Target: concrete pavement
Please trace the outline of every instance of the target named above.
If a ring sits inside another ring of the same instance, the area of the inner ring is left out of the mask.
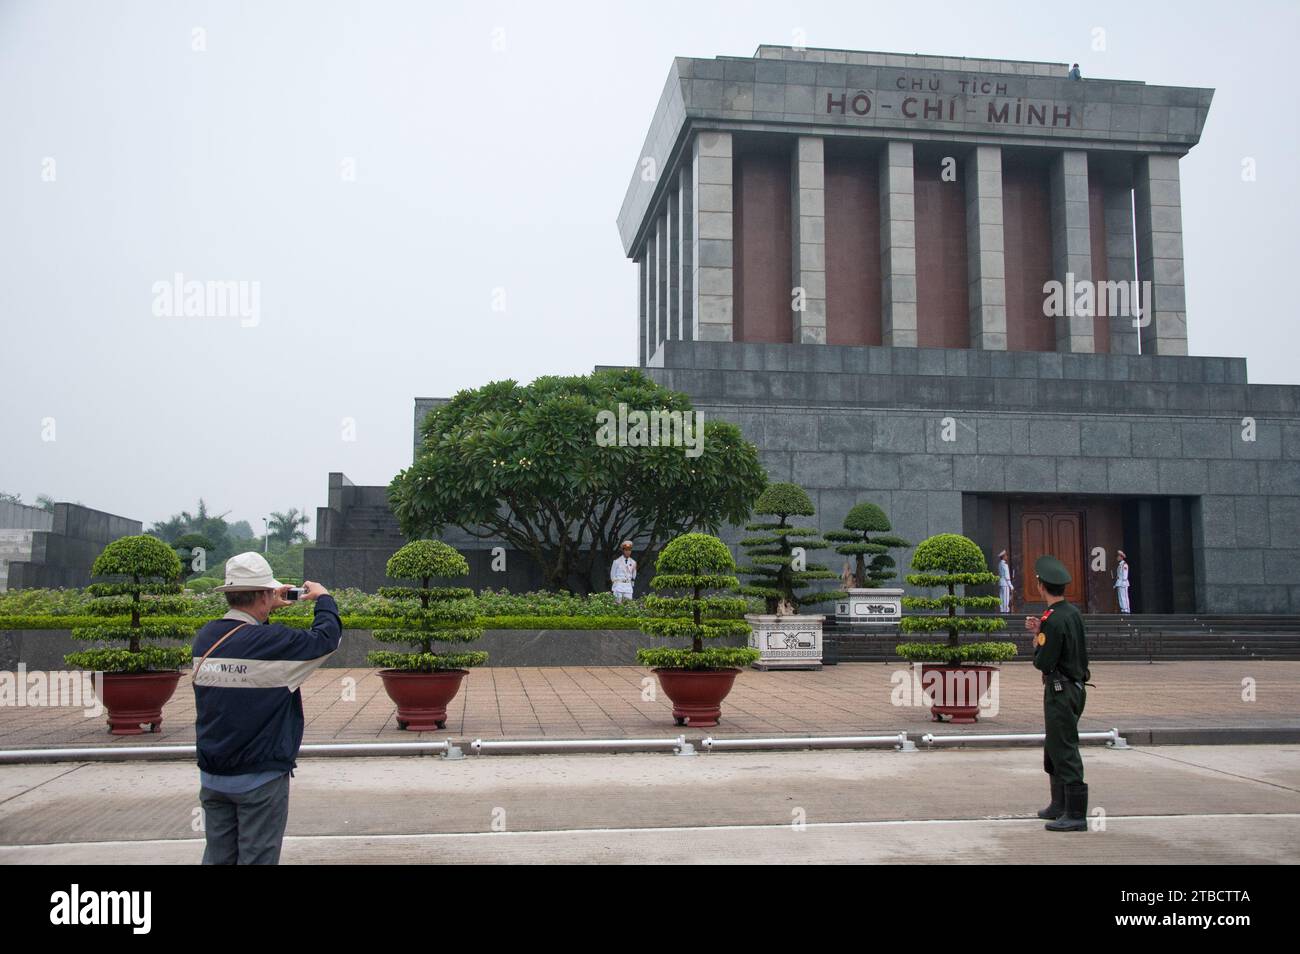
[[[1046,802],[1046,783],[1036,749],[723,753],[685,757],[654,755],[487,756],[451,762],[436,758],[303,760],[295,779],[284,863],[596,862],[1193,863],[1275,864],[1300,862],[1300,745],[1254,745],[1084,750],[1096,831],[1072,836],[1047,834],[1032,813]],[[0,765],[0,863],[195,863],[202,854],[195,767],[176,763],[120,764]]]

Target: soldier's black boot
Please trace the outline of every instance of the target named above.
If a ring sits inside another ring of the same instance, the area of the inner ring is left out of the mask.
[[[1075,832],[1087,830],[1088,785],[1081,783],[1064,785],[1065,813],[1059,818],[1044,825],[1047,831]]]
[[[1037,812],[1037,816],[1042,819],[1055,820],[1063,814],[1065,809],[1064,794],[1064,784],[1056,774],[1049,775],[1051,798],[1049,806]]]

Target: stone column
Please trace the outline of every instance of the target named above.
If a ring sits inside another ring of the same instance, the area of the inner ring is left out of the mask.
[[[1086,309],[1087,315],[1073,314],[1075,293],[1071,283],[1091,282],[1092,278],[1088,173],[1087,154],[1080,150],[1063,150],[1051,161],[1050,186],[1053,277],[1063,285],[1063,315],[1055,318],[1056,352],[1095,353],[1094,332],[1095,309]]]
[[[636,260],[638,272],[638,338],[637,349],[639,366],[645,367],[648,358],[647,349],[647,326],[648,304],[647,300],[648,284],[647,246],[643,248]]]
[[[1139,159],[1134,192],[1138,278],[1141,283],[1151,282],[1150,301],[1143,301],[1142,325],[1139,330],[1142,352],[1148,354],[1187,355],[1187,343],[1178,156],[1150,155]]]
[[[693,229],[695,216],[693,196],[693,171],[690,164],[683,164],[678,173],[679,240],[678,245],[678,310],[680,318],[680,339],[693,340],[695,336],[694,301],[695,242]]]
[[[667,215],[665,209],[658,213],[655,226],[656,242],[656,319],[655,352],[666,339],[668,334],[668,294],[669,290],[668,279],[669,272]]]
[[[821,137],[798,136],[796,143],[796,154],[792,169],[792,238],[792,275],[794,288],[802,290],[802,309],[793,310],[793,342],[798,343],[826,344],[826,277],[824,177],[824,142]]]
[[[733,154],[731,133],[704,130],[696,133],[692,146],[693,195],[695,216],[692,231],[696,238],[692,291],[694,295],[693,314],[697,340],[714,341],[732,341],[734,333],[734,281]]]
[[[881,154],[879,175],[882,289],[882,340],[884,345],[917,347],[917,283],[916,264],[913,148],[911,142],[887,142]]]
[[[965,163],[965,184],[970,347],[985,350],[1007,350],[1007,337],[1001,149],[995,146],[976,146]]]
[[[647,362],[655,356],[658,346],[657,316],[658,312],[658,260],[657,229],[652,226],[647,230],[645,249],[647,264],[646,298],[647,304],[646,335],[646,346]]]
[[[1137,276],[1134,248],[1133,193],[1131,187],[1107,183],[1103,190],[1106,268],[1107,282],[1125,282],[1130,290]],[[1138,354],[1138,334],[1133,322],[1133,313],[1109,315],[1110,349],[1113,354]],[[1130,312],[1137,302],[1129,295]]]
[[[680,198],[674,188],[665,198],[666,247],[667,278],[666,282],[667,294],[667,322],[665,336],[665,340],[681,340],[680,285],[681,251],[680,238]]]

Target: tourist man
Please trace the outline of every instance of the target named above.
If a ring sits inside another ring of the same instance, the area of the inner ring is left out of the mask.
[[[610,576],[612,584],[612,590],[617,602],[633,599],[633,587],[636,579],[637,563],[631,556],[633,545],[631,540],[624,540],[621,545],[621,555],[616,558],[611,568]]]
[[[1007,551],[1004,549],[998,552],[998,569],[1000,604],[1000,611],[1005,614],[1011,611],[1011,597],[1013,589]]]
[[[1044,768],[1049,776],[1052,802],[1048,807],[1038,812],[1039,818],[1052,819],[1044,827],[1050,831],[1085,831],[1088,796],[1078,740],[1078,724],[1086,702],[1085,684],[1090,676],[1083,620],[1077,608],[1064,599],[1065,587],[1072,581],[1068,570],[1057,558],[1044,555],[1035,562],[1035,574],[1049,606],[1040,617],[1026,616],[1025,627],[1034,637],[1034,666],[1043,673],[1045,723]]]
[[[1131,608],[1129,596],[1130,583],[1129,576],[1129,567],[1124,550],[1116,550],[1117,559],[1114,586],[1117,596],[1121,614],[1131,614]]]
[[[336,602],[322,585],[307,581],[299,598],[316,601],[312,629],[308,630],[267,623],[271,611],[289,605],[290,588],[276,580],[264,556],[248,551],[227,560],[224,585],[215,589],[225,593],[230,612],[198,630],[193,642],[197,748],[206,841],[203,864],[278,864],[288,813],[289,781],[303,737],[304,719],[300,686],[339,646],[342,629]]]
[[[1072,80],[1081,80],[1081,75],[1079,65],[1074,63],[1068,74],[1068,78]]]

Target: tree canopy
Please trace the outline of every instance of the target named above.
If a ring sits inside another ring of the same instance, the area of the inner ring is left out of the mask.
[[[582,376],[547,376],[523,386],[509,379],[462,392],[429,413],[421,426],[422,446],[414,464],[394,477],[388,493],[403,532],[410,538],[440,535],[448,525],[484,540],[498,539],[538,563],[550,588],[587,592],[607,585],[607,570],[623,539],[633,540],[638,560],[673,537],[692,531],[714,532],[725,522],[740,523],[767,481],[756,450],[732,423],[704,420],[697,447],[656,441],[663,434],[628,428],[609,440],[609,418],[655,412],[699,425],[687,396],[663,388],[635,369],[609,369]]]

